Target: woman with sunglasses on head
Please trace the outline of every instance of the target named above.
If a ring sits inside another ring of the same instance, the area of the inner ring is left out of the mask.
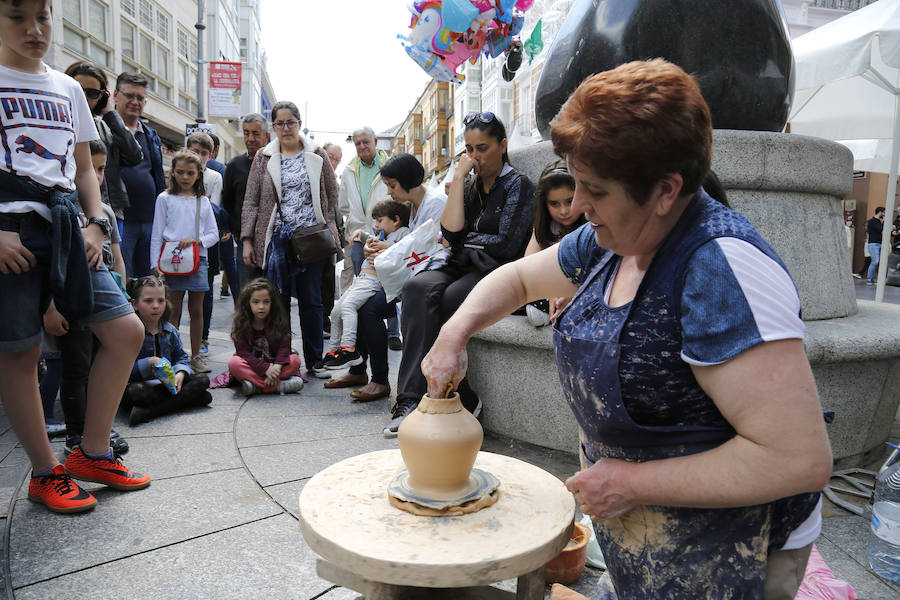
[[[299,109],[293,102],[280,101],[273,106],[271,112],[272,125],[277,137],[255,154],[247,183],[241,218],[241,234],[244,262],[251,270],[254,277],[266,276],[280,292],[286,311],[290,312],[290,297],[297,297],[304,359],[308,373],[315,376],[314,366],[323,355],[322,276],[324,269],[333,263],[325,258],[304,264],[298,262],[291,247],[292,236],[297,229],[326,224],[338,247],[338,235],[333,216],[338,197],[338,185],[332,166],[324,149],[302,133]],[[342,259],[342,252],[337,248],[337,259]]]
[[[444,239],[452,249],[447,264],[439,269],[418,274],[404,285],[401,324],[404,346],[398,378],[397,401],[392,412],[393,418],[384,431],[385,437],[395,437],[400,422],[415,409],[426,390],[426,382],[420,368],[421,361],[438,335],[441,325],[453,314],[476,284],[495,268],[523,256],[532,228],[534,184],[508,164],[506,128],[492,112],[468,114],[464,120],[465,154],[458,163],[440,221]],[[477,416],[480,412],[480,401],[464,380],[459,389],[464,406]]]
[[[80,61],[70,65],[64,73],[75,79],[81,86],[93,115],[100,138],[107,147],[107,158],[105,174],[101,188],[102,200],[111,205],[119,224],[123,219],[123,212],[129,205],[127,192],[119,174],[120,166],[135,166],[143,160],[143,155],[139,144],[111,103],[107,76],[101,68],[89,62]]]

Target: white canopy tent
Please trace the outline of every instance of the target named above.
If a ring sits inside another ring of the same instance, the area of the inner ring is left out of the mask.
[[[795,95],[790,121],[792,132],[824,138],[844,143],[854,152],[855,169],[890,173],[885,203],[888,222],[884,228],[876,294],[876,301],[883,301],[887,267],[887,256],[890,252],[890,220],[894,213],[894,201],[900,151],[900,0],[880,0],[793,40],[793,51],[796,64]]]

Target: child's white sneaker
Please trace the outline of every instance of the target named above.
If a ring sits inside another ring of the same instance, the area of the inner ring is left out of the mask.
[[[288,379],[280,381],[277,388],[278,393],[282,395],[290,393],[295,393],[301,390],[304,384],[303,380],[297,376],[293,376]]]
[[[250,381],[248,380],[241,380],[241,390],[242,394],[246,397],[256,394],[261,393],[262,389]]]

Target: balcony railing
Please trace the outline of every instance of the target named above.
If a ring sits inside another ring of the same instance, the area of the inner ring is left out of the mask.
[[[878,0],[812,0],[809,5],[823,8],[847,11],[854,11],[872,4]]]

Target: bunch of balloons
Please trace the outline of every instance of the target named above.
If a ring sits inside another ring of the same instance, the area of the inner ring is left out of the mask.
[[[496,57],[505,52],[507,56],[507,62],[504,66],[504,79],[511,80],[522,59],[522,43],[513,37],[519,34],[524,24],[524,14],[532,5],[535,0],[418,0],[409,8],[413,14],[410,25],[411,32],[408,37],[399,35],[409,56],[433,78],[439,81],[461,82],[465,77],[455,72],[466,59],[475,62],[482,51],[488,56]]]

